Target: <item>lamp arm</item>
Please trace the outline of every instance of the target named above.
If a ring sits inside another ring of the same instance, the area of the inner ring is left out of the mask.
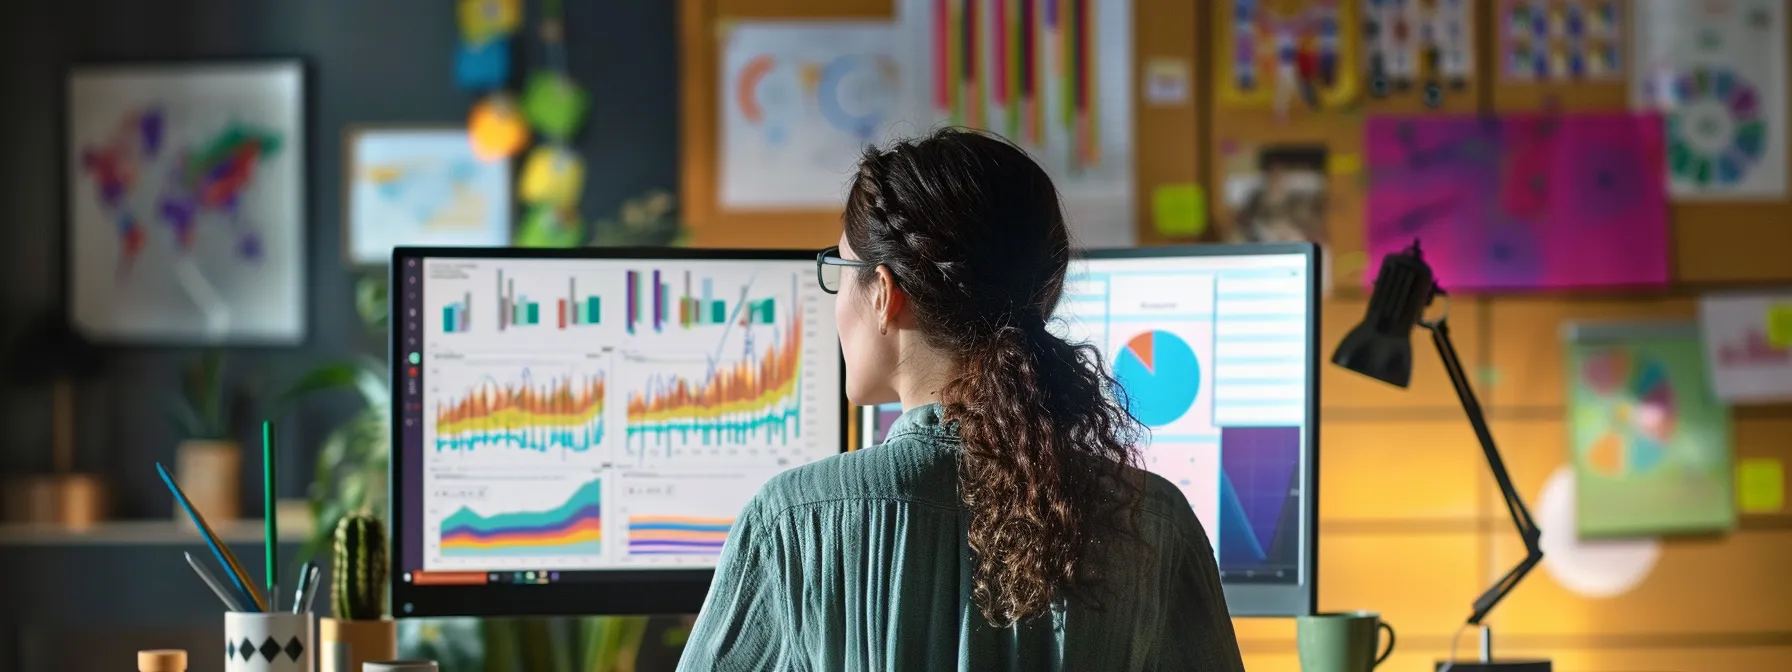
[[[1514,486],[1488,426],[1484,412],[1478,401],[1450,337],[1446,318],[1421,323],[1431,334],[1444,366],[1481,447],[1510,516],[1523,542],[1526,552],[1524,559],[1475,600],[1468,625],[1479,625],[1487,615],[1544,558],[1540,543],[1541,534],[1525,504]]]

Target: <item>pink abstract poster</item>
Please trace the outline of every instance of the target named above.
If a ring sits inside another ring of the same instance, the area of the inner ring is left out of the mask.
[[[1670,276],[1667,188],[1662,118],[1658,115],[1621,113],[1562,115],[1444,115],[1375,117],[1368,120],[1365,140],[1369,179],[1365,231],[1371,270],[1379,267],[1382,258],[1418,241],[1442,288],[1455,292],[1663,286]]]

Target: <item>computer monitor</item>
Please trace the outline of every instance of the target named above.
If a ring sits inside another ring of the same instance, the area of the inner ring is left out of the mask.
[[[392,460],[393,610],[399,616],[694,613],[705,598],[722,543],[735,517],[762,484],[780,471],[840,453],[846,441],[842,371],[831,298],[817,285],[814,252],[483,248],[400,248],[394,252],[390,295],[394,425]]]
[[[1094,344],[1127,396],[1131,412],[1149,430],[1141,451],[1145,467],[1175,483],[1189,500],[1215,548],[1230,611],[1235,616],[1291,616],[1311,613],[1315,606],[1319,254],[1309,243],[1266,245],[1217,245],[1087,252],[1075,262],[1051,327],[1063,338]],[[878,442],[901,407],[865,407],[863,442]]]

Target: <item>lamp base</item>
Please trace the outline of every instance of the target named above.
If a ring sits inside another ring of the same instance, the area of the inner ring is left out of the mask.
[[[1455,661],[1452,665],[1451,661],[1437,661],[1435,669],[1440,672],[1449,664],[1449,672],[1552,672],[1552,664],[1549,660],[1529,659],[1507,659],[1484,662],[1478,661]]]

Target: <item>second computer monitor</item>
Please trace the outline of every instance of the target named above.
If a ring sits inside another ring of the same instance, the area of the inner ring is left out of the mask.
[[[1095,345],[1147,435],[1140,450],[1144,466],[1180,487],[1202,523],[1215,550],[1230,609],[1234,616],[1288,616],[1312,613],[1315,600],[1316,522],[1318,255],[1311,244],[1253,246],[1212,246],[1089,252],[1074,263],[1052,327],[1065,339]],[[900,407],[869,408],[861,415],[866,443],[877,443]]]

